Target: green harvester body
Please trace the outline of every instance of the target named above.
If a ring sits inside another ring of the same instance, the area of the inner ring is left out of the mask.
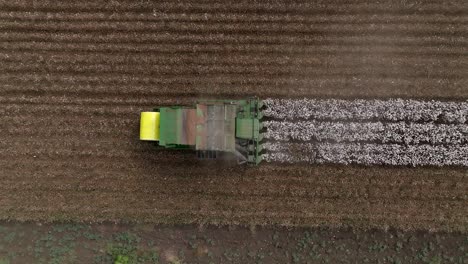
[[[257,164],[261,162],[262,140],[262,135],[261,131],[263,127],[262,122],[263,115],[262,110],[263,105],[262,101],[255,98],[243,100],[206,100],[197,102],[193,107],[181,106],[158,107],[152,111],[159,112],[159,128],[159,146],[166,148],[181,149],[195,149],[198,157],[202,159],[214,159],[224,154],[229,153],[236,157],[239,163]]]

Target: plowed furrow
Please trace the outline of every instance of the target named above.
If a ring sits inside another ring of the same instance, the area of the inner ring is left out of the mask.
[[[301,78],[295,78],[295,76],[278,76],[277,78],[259,73],[251,74],[229,74],[218,76],[208,75],[204,77],[199,77],[199,74],[191,74],[179,76],[171,75],[164,78],[159,78],[156,76],[140,76],[129,74],[123,74],[103,73],[99,74],[87,73],[55,73],[45,74],[22,72],[0,73],[0,80],[7,82],[16,82],[20,84],[23,82],[36,82],[36,88],[38,81],[54,83],[82,84],[82,83],[91,85],[106,84],[110,86],[105,88],[111,90],[113,85],[152,85],[159,88],[152,93],[157,94],[174,93],[173,88],[163,85],[180,85],[184,84],[188,86],[194,83],[208,85],[213,88],[212,93],[216,94],[226,89],[218,86],[222,85],[233,84],[242,85],[255,85],[261,89],[268,89],[263,85],[277,85],[276,89],[284,92],[284,87],[292,86],[307,89],[318,89],[312,86],[317,83],[334,82],[351,83],[350,79],[354,80],[361,79],[376,83],[382,83],[399,81],[403,83],[408,82],[424,82],[433,83],[434,81],[441,82],[454,82],[461,85],[468,83],[468,78],[464,77],[442,78],[428,76],[410,74],[410,76],[404,76],[394,75],[383,78],[376,74],[370,76],[350,74],[343,76],[337,73],[317,74],[313,80],[308,75]],[[254,93],[249,87],[236,87],[237,91],[245,94],[249,92]],[[205,87],[194,88],[190,93],[206,93]],[[266,91],[261,90],[256,93],[266,93]],[[300,88],[296,93],[301,94]],[[165,89],[161,93],[160,89]],[[149,89],[145,89],[148,93]],[[370,87],[363,86],[369,89]]]
[[[120,44],[106,43],[54,43],[41,41],[36,42],[20,41],[14,42],[0,42],[0,51],[10,51],[14,50],[18,52],[39,50],[37,51],[52,51],[85,52],[92,53],[96,52],[117,53],[142,53],[147,54],[162,53],[179,54],[204,53],[229,53],[233,52],[246,53],[302,54],[326,54],[330,55],[339,54],[358,54],[362,53],[407,55],[432,56],[435,54],[447,56],[459,56],[465,53],[465,46],[449,46],[445,45],[437,46],[424,46],[420,47],[416,46],[374,45],[365,44],[352,46],[335,44],[327,45],[318,44],[299,46],[278,43],[276,44],[240,44],[224,45],[208,44],[204,45],[200,44],[152,44],[124,43]]]
[[[17,74],[34,72],[51,74],[55,75],[64,74],[76,76],[80,78],[87,76],[115,74],[124,78],[129,78],[136,75],[140,78],[149,78],[160,75],[168,76],[215,75],[227,75],[232,76],[247,75],[252,76],[252,75],[297,78],[305,78],[310,76],[335,77],[364,76],[368,78],[374,78],[384,75],[388,78],[394,77],[409,78],[420,78],[424,77],[454,79],[465,79],[467,69],[453,69],[449,68],[429,69],[427,67],[413,68],[411,73],[399,66],[383,68],[368,67],[364,66],[352,68],[346,67],[335,67],[332,69],[327,69],[322,67],[272,66],[245,66],[241,67],[235,66],[198,66],[200,65],[182,67],[162,65],[160,67],[152,66],[151,68],[146,65],[124,66],[98,65],[80,65],[60,64],[49,65],[42,63],[23,65],[15,63],[11,64],[6,63],[0,66],[0,70],[5,74]]]
[[[194,78],[190,80],[186,78],[160,80],[154,83],[128,82],[112,82],[108,80],[96,81],[80,81],[72,79],[53,78],[38,75],[34,76],[17,76],[5,79],[0,76],[3,82],[4,89],[1,93],[10,94],[41,95],[48,94],[55,96],[63,96],[80,94],[88,97],[93,96],[102,97],[119,95],[130,98],[145,97],[154,98],[156,105],[160,105],[161,99],[167,106],[168,97],[175,98],[179,102],[186,105],[194,101],[200,96],[207,97],[243,98],[252,95],[280,97],[288,96],[293,97],[312,96],[322,98],[329,98],[339,94],[342,98],[346,98],[358,96],[362,98],[382,98],[395,97],[412,98],[416,97],[426,99],[458,100],[464,96],[468,96],[468,90],[464,89],[468,84],[468,80],[452,80],[423,78],[419,79],[385,78],[336,78],[330,79],[320,78],[284,81],[268,79],[244,80],[226,76],[215,78],[206,77],[205,79]],[[425,89],[412,89],[415,82]],[[380,89],[372,89],[377,86]],[[4,106],[9,107],[7,102]]]
[[[174,195],[207,194],[220,197],[227,196],[238,196],[249,197],[252,199],[262,199],[265,197],[275,197],[281,199],[291,197],[297,197],[315,199],[332,199],[337,200],[358,199],[364,197],[370,201],[379,201],[387,199],[393,201],[416,201],[420,202],[425,201],[468,201],[468,195],[466,194],[467,188],[461,188],[450,192],[446,189],[440,189],[434,190],[434,186],[415,186],[391,188],[386,187],[366,186],[359,187],[357,186],[335,185],[313,185],[294,186],[276,185],[272,183],[264,185],[261,189],[257,188],[247,188],[238,183],[233,186],[237,187],[230,190],[211,184],[206,185],[203,180],[199,182],[189,181],[176,181],[178,182],[165,181],[165,190],[159,190],[142,186],[134,182],[130,182],[124,177],[118,178],[102,178],[98,181],[93,181],[89,179],[53,179],[53,184],[48,183],[38,184],[31,184],[27,182],[20,182],[13,180],[3,179],[4,185],[0,189],[7,191],[15,191],[40,190],[45,192],[64,191],[77,191],[88,192],[93,191],[105,193],[113,193],[117,192],[130,194],[135,193],[145,193],[149,195],[162,194]],[[179,185],[184,185],[184,189],[177,189]],[[387,188],[385,192],[383,190]]]
[[[60,197],[55,205],[57,210],[55,212],[63,217],[70,215],[76,217],[76,214],[88,214],[87,209],[91,206],[85,206],[83,210],[75,210],[86,204],[86,200],[100,198],[93,206],[101,209],[101,216],[111,217],[112,213],[117,213],[116,217],[128,220],[140,215],[148,210],[163,212],[173,212],[175,216],[180,213],[186,215],[185,219],[195,221],[200,217],[210,223],[210,218],[203,217],[208,214],[223,222],[228,217],[235,216],[245,220],[247,216],[256,215],[260,217],[267,217],[271,215],[279,215],[283,218],[298,220],[305,220],[309,223],[317,221],[316,217],[323,220],[322,216],[327,216],[339,223],[347,217],[361,221],[367,219],[371,222],[383,223],[388,221],[393,224],[405,222],[406,218],[412,218],[414,222],[406,224],[414,228],[420,226],[420,222],[430,226],[441,227],[441,220],[432,220],[433,210],[431,206],[417,204],[412,201],[395,203],[381,202],[370,203],[359,200],[344,202],[337,202],[332,200],[314,201],[304,201],[300,199],[288,199],[278,207],[274,199],[266,199],[262,203],[245,200],[232,200],[225,197],[220,204],[220,199],[211,200],[209,196],[203,195],[181,196],[176,200],[164,195],[155,197],[151,197],[139,195],[131,196],[124,194],[98,194],[94,192],[86,193],[57,192]],[[463,223],[464,203],[456,202],[444,202],[440,205],[456,212],[445,221],[455,224]],[[51,199],[50,195],[44,195],[37,193],[30,193],[31,197],[36,195],[36,204],[46,203]],[[25,208],[30,208],[33,203],[27,202],[19,207],[9,210],[13,211],[26,212]],[[116,210],[108,207],[109,198],[119,202],[122,206]],[[68,199],[80,201],[72,205],[66,203]],[[192,199],[201,200],[205,202],[194,205]],[[324,208],[335,208],[335,209],[324,214]],[[366,216],[365,212],[375,211],[372,216]],[[161,219],[157,214],[147,220],[154,218]],[[142,204],[136,208],[136,204]],[[37,208],[38,211],[45,210]]]
[[[285,14],[290,12],[295,13],[305,14],[328,13],[332,14],[341,13],[347,14],[352,13],[378,13],[391,14],[395,13],[412,14],[416,13],[423,14],[462,14],[468,7],[464,1],[437,2],[421,3],[416,4],[408,3],[396,3],[393,1],[388,1],[377,3],[369,3],[365,1],[358,1],[342,2],[334,1],[325,3],[318,1],[297,1],[285,3],[281,2],[238,2],[232,1],[190,3],[176,2],[171,1],[151,2],[117,1],[110,3],[106,1],[89,1],[73,2],[63,1],[59,3],[49,0],[34,3],[34,9],[41,11],[51,11],[53,12],[71,10],[76,12],[103,11],[111,11],[118,12],[127,11],[150,12],[155,10],[169,12],[215,12],[224,11],[248,13],[262,13]],[[0,4],[3,10],[13,11],[26,10],[32,6],[22,1],[3,1]]]
[[[190,169],[191,175],[186,175],[186,169],[182,167],[172,167],[170,177],[166,174],[157,174],[153,172],[167,168],[168,164],[181,164],[176,158],[191,157],[192,153],[184,154],[184,152],[170,151],[158,151],[148,155],[143,155],[133,164],[122,163],[118,160],[109,163],[112,159],[95,159],[91,157],[81,159],[81,162],[70,162],[65,159],[57,160],[51,165],[46,158],[39,156],[26,159],[30,167],[23,168],[24,173],[15,173],[15,169],[25,166],[13,159],[5,158],[0,164],[6,173],[3,179],[25,179],[37,180],[41,178],[48,179],[67,179],[72,180],[87,179],[93,181],[92,173],[79,174],[70,178],[69,174],[75,171],[100,171],[98,179],[114,179],[127,180],[129,185],[133,182],[145,187],[159,189],[158,181],[163,180],[165,184],[188,184],[193,183],[215,187],[217,182],[221,181],[234,185],[241,185],[245,184],[260,191],[266,188],[262,186],[277,186],[271,189],[286,189],[291,186],[311,186],[311,188],[329,187],[339,191],[346,187],[351,190],[366,187],[382,188],[386,187],[403,190],[410,187],[421,188],[464,190],[468,187],[463,170],[455,170],[424,168],[413,169],[399,168],[378,169],[364,168],[343,170],[344,167],[317,166],[316,170],[307,170],[300,167],[288,166],[281,170],[277,165],[264,165],[264,168],[233,171],[231,166],[214,166],[205,162],[204,167],[200,167],[195,163],[185,166]],[[391,177],[387,176],[374,177],[378,174],[382,174],[394,172]],[[42,175],[44,170],[53,171],[46,175]],[[214,173],[206,176],[206,169]],[[137,175],[129,180],[128,175]],[[448,172],[452,177],[444,176]],[[98,184],[105,184],[105,180]]]
[[[205,211],[202,213],[171,210],[139,209],[129,209],[97,210],[83,209],[79,211],[71,209],[67,210],[61,210],[56,213],[49,209],[41,209],[19,208],[18,220],[23,221],[28,221],[32,215],[37,216],[37,219],[44,221],[63,221],[69,219],[68,216],[85,221],[96,221],[100,222],[105,221],[130,221],[137,211],[140,219],[145,222],[151,222],[163,224],[208,224],[221,225],[228,217],[233,225],[239,225],[250,226],[252,222],[261,223],[264,225],[277,225],[291,227],[321,227],[325,223],[338,227],[345,227],[351,224],[357,228],[378,228],[390,222],[394,225],[397,224],[404,230],[411,230],[418,229],[429,226],[439,230],[444,227],[444,220],[434,220],[415,218],[406,215],[399,217],[380,216],[368,217],[358,216],[359,221],[353,221],[342,214],[330,214],[316,213],[313,218],[288,213],[244,212],[239,212],[235,214],[231,212],[213,212]],[[459,219],[451,219],[451,223],[455,225],[464,222]],[[410,219],[418,220],[411,223],[403,221]],[[92,218],[88,215],[95,215],[97,218]]]
[[[195,67],[212,65],[216,66],[231,65],[246,66],[261,65],[284,66],[289,67],[294,66],[325,67],[330,68],[347,66],[348,67],[356,66],[356,61],[363,64],[371,64],[377,67],[394,67],[398,65],[401,67],[413,68],[422,67],[434,68],[438,65],[445,68],[464,68],[468,67],[468,60],[453,60],[453,58],[428,54],[429,56],[419,56],[415,54],[407,54],[403,56],[395,54],[379,54],[378,60],[374,55],[366,54],[361,54],[357,55],[349,54],[331,55],[333,54],[317,54],[312,57],[297,55],[278,54],[273,57],[266,57],[261,54],[240,54],[226,53],[208,54],[204,53],[190,54],[186,54],[183,56],[175,56],[172,54],[158,54],[158,56],[150,56],[143,54],[134,54],[131,56],[116,53],[112,54],[107,54],[95,53],[91,56],[81,53],[69,53],[65,51],[36,51],[25,52],[5,51],[0,52],[0,59],[6,63],[20,63],[25,61],[38,62],[52,65],[66,63],[74,65],[92,65],[97,64],[126,65],[130,66],[146,64],[151,65],[151,67],[159,67],[163,65],[178,65]]]
[[[303,32],[275,32],[271,33],[255,32],[235,32],[222,34],[217,32],[207,34],[198,32],[178,32],[166,31],[153,33],[144,31],[140,32],[119,33],[114,31],[105,33],[101,31],[93,32],[72,32],[37,30],[26,31],[5,29],[7,30],[0,30],[0,39],[3,42],[19,42],[28,41],[33,42],[70,43],[80,43],[84,44],[93,43],[118,43],[120,44],[131,43],[135,45],[140,44],[182,44],[188,42],[195,44],[223,44],[227,45],[234,44],[287,44],[296,46],[303,45],[335,45],[354,46],[366,44],[381,45],[388,45],[413,46],[417,45],[424,46],[442,46],[446,45],[462,47],[466,46],[467,41],[463,34],[455,35],[441,35],[417,33],[382,31],[364,34],[361,32],[328,32],[325,34],[315,34]]]
[[[14,109],[20,110],[19,108],[24,109],[17,118],[22,119],[28,119],[32,121],[30,117],[38,114],[22,108],[21,105],[29,105],[32,107],[40,108],[47,105],[56,107],[63,106],[84,106],[97,107],[101,106],[120,107],[144,107],[167,106],[172,105],[173,97],[165,95],[157,96],[138,95],[134,96],[127,96],[123,97],[118,95],[112,95],[110,92],[88,91],[88,93],[79,93],[71,91],[66,92],[49,90],[47,93],[40,91],[36,92],[32,90],[26,92],[16,89],[3,91],[0,97],[0,101],[6,109],[3,110]],[[184,105],[189,105],[197,99],[189,96],[185,96],[178,100],[179,104]],[[11,119],[11,116],[2,116],[1,118]]]
[[[222,12],[204,13],[190,12],[192,13],[163,12],[156,10],[153,12],[107,12],[91,11],[87,12],[73,11],[62,11],[58,12],[48,11],[36,11],[33,13],[25,11],[0,11],[0,19],[17,21],[20,20],[33,20],[82,21],[113,21],[117,22],[132,21],[157,21],[180,22],[201,22],[205,21],[234,22],[270,22],[293,23],[301,22],[316,23],[337,23],[356,24],[379,23],[407,23],[412,22],[416,23],[437,24],[463,24],[468,22],[468,18],[462,15],[440,14],[427,15],[421,14],[415,14],[409,15],[401,14],[380,14],[378,17],[373,14],[358,13],[352,14],[313,14],[309,15],[291,14],[287,16],[272,13],[268,14],[257,14],[230,11]]]
[[[327,208],[334,208],[326,210],[331,214],[338,213],[345,215],[361,214],[363,215],[371,210],[375,210],[375,215],[380,216],[385,215],[389,216],[398,213],[402,213],[402,215],[407,215],[412,211],[412,216],[418,214],[419,219],[429,219],[433,213],[432,206],[423,203],[419,204],[414,201],[371,201],[359,199],[349,200],[322,199],[318,200],[295,197],[284,198],[281,204],[276,202],[275,197],[264,197],[259,202],[248,198],[237,199],[231,196],[216,196],[204,194],[192,194],[178,195],[176,199],[172,198],[170,194],[164,193],[149,195],[145,193],[134,193],[130,195],[126,193],[104,192],[97,191],[83,192],[57,191],[62,197],[53,198],[52,195],[41,192],[32,192],[28,190],[24,196],[32,196],[37,195],[39,199],[27,201],[20,207],[29,207],[35,204],[40,205],[48,202],[49,199],[57,200],[57,207],[77,207],[88,203],[87,200],[91,199],[95,202],[94,206],[100,208],[106,208],[109,202],[113,200],[122,205],[122,209],[130,208],[138,204],[138,208],[158,208],[161,210],[184,210],[188,212],[192,210],[199,210],[205,206],[210,207],[215,211],[222,209],[229,211],[237,209],[241,212],[244,211],[255,211],[286,212],[295,213],[302,212],[312,218],[312,213],[323,211]],[[456,210],[450,217],[460,219],[466,211],[464,207],[464,201],[440,201],[441,206]],[[88,198],[73,204],[68,204],[66,199],[62,199],[68,196],[79,196]],[[12,202],[19,201],[16,197],[7,195],[7,199]],[[195,198],[204,202],[196,203],[192,203]],[[5,201],[0,201],[1,205]]]
[[[275,33],[279,34],[290,33],[316,34],[320,35],[325,34],[361,34],[365,33],[370,34],[374,33],[392,35],[411,35],[415,36],[428,35],[455,36],[461,36],[468,32],[465,26],[461,24],[451,24],[447,25],[441,24],[412,23],[404,24],[357,24],[353,25],[345,24],[336,24],[330,23],[324,24],[302,23],[287,23],[289,24],[271,22],[243,23],[236,22],[226,23],[213,22],[209,23],[203,22],[172,22],[168,23],[164,22],[110,22],[102,21],[98,23],[94,22],[78,22],[68,21],[64,22],[58,21],[2,21],[0,25],[0,30],[20,32],[32,32],[36,31],[49,32],[129,32],[158,32],[162,33],[171,32],[200,33],[215,33],[221,31],[228,33]]]
[[[141,107],[129,105],[108,107],[110,106],[88,105],[61,105],[58,107],[55,105],[40,104],[33,107],[34,114],[39,116],[42,115],[69,116],[69,118],[79,118],[83,116],[92,117],[96,117],[98,116],[110,118],[112,116],[120,115],[124,118],[129,118],[132,116],[138,116],[138,112],[134,112],[140,110]],[[31,108],[26,108],[19,104],[5,104],[0,107],[0,112],[9,115],[16,115],[31,116],[32,113]],[[86,120],[81,119],[82,122],[86,122]]]

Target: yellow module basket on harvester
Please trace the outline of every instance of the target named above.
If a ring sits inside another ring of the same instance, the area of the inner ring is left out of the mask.
[[[143,112],[141,113],[140,122],[140,140],[157,141],[159,140],[160,131],[160,113],[158,112]]]
[[[256,98],[245,100],[211,100],[198,102],[194,107],[176,106],[160,107],[151,112],[142,112],[140,119],[140,140],[151,141],[157,141],[160,147],[180,149],[195,149],[198,157],[213,159],[227,153],[233,154],[237,159],[239,163],[246,163],[257,164],[261,162],[262,141],[263,137],[261,131],[263,126],[261,121],[263,117],[263,102]]]

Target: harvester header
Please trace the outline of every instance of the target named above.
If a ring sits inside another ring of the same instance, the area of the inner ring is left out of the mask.
[[[149,112],[142,112],[140,120],[140,140],[158,142],[160,147],[178,149],[194,149],[200,159],[214,159],[229,155],[236,158],[239,163],[259,164],[262,159],[261,154],[262,146],[261,141],[263,137],[261,131],[263,127],[262,122],[263,115],[262,111],[263,105],[261,100],[255,98],[244,100],[213,100],[199,101],[193,107],[179,106],[158,107]]]

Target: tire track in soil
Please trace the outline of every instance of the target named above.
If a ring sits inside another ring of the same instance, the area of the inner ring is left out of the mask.
[[[467,201],[466,188],[452,189],[450,193],[443,189],[438,189],[435,184],[425,184],[422,186],[403,186],[381,187],[373,185],[369,185],[349,186],[341,184],[314,184],[288,185],[273,183],[263,183],[264,187],[262,189],[254,188],[247,188],[242,185],[247,183],[237,181],[230,183],[239,187],[235,190],[227,190],[223,187],[214,185],[212,181],[207,182],[203,180],[184,180],[170,181],[164,180],[166,190],[156,190],[152,188],[143,186],[135,182],[130,182],[122,176],[116,176],[105,178],[101,178],[97,181],[82,179],[70,179],[65,174],[63,180],[56,177],[53,178],[53,184],[49,183],[32,183],[23,181],[28,179],[23,179],[22,183],[15,180],[4,179],[4,187],[0,187],[3,191],[40,190],[45,192],[54,190],[63,191],[80,191],[85,192],[89,191],[110,192],[120,192],[130,194],[139,192],[151,195],[162,194],[182,195],[187,194],[207,194],[217,196],[238,196],[249,197],[256,199],[266,197],[275,197],[279,199],[290,197],[297,197],[311,199],[332,199],[336,200],[345,199],[358,199],[364,197],[370,201],[376,201],[384,199],[396,201],[413,201],[418,202],[429,201],[435,198],[440,201]],[[113,187],[110,187],[108,182],[102,184],[102,180],[112,182]],[[210,188],[204,188],[205,184],[211,185]],[[183,184],[184,189],[176,189]],[[258,184],[258,182],[249,182],[252,184]],[[453,184],[446,184],[447,187]],[[388,191],[384,191],[387,187]]]
[[[462,100],[468,97],[467,80],[462,73],[468,65],[466,55],[466,3],[461,1],[419,4],[415,6],[387,1],[377,4],[355,1],[319,3],[295,1],[287,5],[280,3],[235,2],[187,3],[178,2],[90,1],[52,3],[48,1],[0,1],[0,66],[0,179],[3,183],[0,194],[0,219],[16,220],[146,221],[156,223],[275,224],[290,226],[341,226],[466,231],[468,177],[465,170],[458,168],[417,168],[391,167],[264,165],[256,168],[217,166],[195,160],[191,152],[154,151],[152,146],[138,141],[138,113],[158,105],[189,104],[201,97],[228,97],[241,98],[246,96],[275,97],[380,98],[393,97]]]
[[[82,214],[86,218],[87,210],[76,210],[90,205],[81,201],[99,198],[99,202],[93,205],[104,209],[98,214],[100,218],[123,219],[130,219],[141,212],[147,220],[151,220],[151,214],[145,216],[145,212],[152,212],[160,219],[165,219],[157,212],[176,217],[180,214],[192,216],[185,219],[179,219],[175,221],[192,221],[192,219],[203,220],[208,215],[215,221],[223,222],[223,217],[231,217],[239,219],[246,225],[245,219],[256,218],[272,224],[270,217],[277,217],[284,220],[292,225],[313,225],[322,224],[325,219],[337,225],[340,225],[347,221],[348,217],[357,221],[357,226],[361,227],[359,223],[381,224],[386,222],[393,224],[402,219],[411,219],[415,222],[404,223],[406,228],[415,228],[418,223],[426,224],[432,222],[432,226],[443,227],[443,220],[432,220],[434,213],[432,206],[410,201],[400,201],[396,204],[382,202],[370,203],[364,200],[347,201],[338,203],[324,199],[317,201],[289,199],[279,205],[274,197],[267,199],[260,204],[256,201],[239,199],[230,200],[225,198],[212,200],[205,195],[198,195],[178,196],[178,200],[174,200],[171,196],[161,196],[149,198],[141,195],[134,200],[125,195],[121,195],[101,193],[71,193],[67,191],[62,193],[58,191],[57,194],[62,197],[56,205],[58,215],[52,218],[60,217],[64,214],[71,213],[76,216]],[[463,210],[463,203],[441,202],[440,205],[456,212]],[[455,213],[444,221],[454,224],[459,224],[463,222],[463,214]],[[118,208],[114,208],[107,202],[110,200],[116,201],[123,205]],[[56,199],[42,193],[37,195],[43,200]],[[18,210],[23,214],[28,212],[23,205]],[[80,201],[71,206],[66,200]],[[199,204],[194,204],[192,200],[203,201]],[[236,207],[237,211],[230,211],[231,207]],[[49,217],[55,213],[49,211]],[[337,205],[334,210],[328,209]]]

